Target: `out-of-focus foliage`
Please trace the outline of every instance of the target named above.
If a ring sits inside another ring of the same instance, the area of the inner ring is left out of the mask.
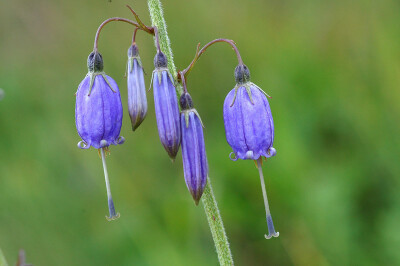
[[[218,44],[208,50],[188,77],[188,88],[205,125],[204,131],[212,182],[237,265],[400,265],[400,196],[398,192],[400,171],[400,85],[400,3],[396,1],[320,1],[204,0],[200,1],[164,0],[165,13],[177,67],[182,70],[192,60],[197,42],[205,43],[214,38],[223,37],[235,40],[252,75],[252,80],[273,97],[270,102],[275,124],[275,145],[278,155],[264,163],[264,172],[275,226],[280,233],[279,239],[265,240],[266,227],[261,190],[256,169],[252,161],[229,161],[230,148],[225,140],[222,112],[223,99],[234,86],[233,71],[236,65],[235,55],[226,44]],[[0,4],[0,85],[6,96],[0,104],[0,245],[9,263],[14,264],[19,248],[25,249],[31,263],[41,265],[217,265],[217,259],[202,206],[195,206],[185,185],[180,154],[173,165],[158,140],[152,92],[148,93],[149,111],[146,119],[134,134],[131,130],[127,108],[126,81],[123,77],[133,28],[123,22],[106,25],[101,36],[99,48],[103,55],[105,70],[120,86],[124,108],[122,134],[126,139],[125,145],[111,148],[111,155],[107,158],[113,196],[121,220],[106,222],[107,202],[101,162],[95,149],[81,151],[75,145],[79,141],[74,122],[75,90],[86,73],[86,58],[91,51],[95,31],[102,20],[112,16],[132,17],[124,5],[130,3],[148,24],[149,17],[145,1],[75,1],[15,0]],[[152,71],[152,62],[155,51],[152,38],[139,31],[137,38],[143,64],[148,74]]]
[[[0,250],[0,265],[3,266],[7,266],[8,265],[3,253],[2,252],[1,248]]]

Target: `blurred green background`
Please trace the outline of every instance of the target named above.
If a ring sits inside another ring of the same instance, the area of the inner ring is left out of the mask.
[[[226,142],[221,109],[225,96],[234,86],[233,70],[237,63],[234,54],[226,44],[216,44],[202,57],[188,78],[188,88],[203,119],[211,179],[237,265],[400,265],[400,196],[398,192],[400,171],[400,26],[400,1],[325,1],[205,0],[199,1],[163,0],[165,15],[177,67],[182,70],[191,61],[197,44],[221,37],[235,40],[252,75],[252,80],[273,97],[270,101],[276,129],[274,145],[279,154],[264,164],[267,188],[276,229],[281,233],[278,239],[264,240],[267,230],[259,178],[253,161],[229,161],[230,148]],[[217,265],[218,261],[202,205],[195,206],[184,182],[180,154],[173,165],[158,140],[152,92],[148,93],[149,113],[137,132],[132,133],[127,112],[126,81],[123,76],[133,27],[123,23],[113,23],[106,26],[101,36],[99,47],[105,61],[105,71],[116,80],[120,87],[125,112],[122,131],[126,144],[111,148],[111,155],[107,159],[113,196],[121,218],[109,224],[104,217],[108,213],[102,165],[96,150],[79,150],[76,145],[79,140],[74,121],[75,90],[87,72],[86,59],[91,50],[96,29],[103,20],[113,16],[132,17],[125,4],[133,5],[146,23],[150,22],[146,1],[96,0],[85,1],[3,0],[0,4],[0,85],[6,95],[0,103],[0,246],[11,265],[15,263],[20,247],[26,250],[28,262],[38,265]],[[139,32],[137,39],[149,83],[155,49],[151,37]]]

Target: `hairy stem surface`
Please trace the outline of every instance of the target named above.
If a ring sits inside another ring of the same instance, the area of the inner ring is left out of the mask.
[[[214,242],[220,264],[221,265],[233,265],[233,261],[228,241],[218,207],[213,192],[209,177],[208,176],[206,186],[202,198],[202,200]],[[152,25],[157,27],[159,32],[159,40],[162,52],[168,57],[168,67],[173,77],[177,77],[177,72],[174,64],[172,51],[169,38],[167,33],[165,21],[160,0],[148,0],[148,4],[152,23]],[[177,89],[177,95],[182,95],[183,91],[182,87],[178,84]]]
[[[233,260],[231,252],[223,223],[213,192],[210,180],[208,176],[207,182],[202,198],[202,200],[207,217],[209,225],[212,235],[217,252],[220,265],[233,265]]]
[[[153,26],[157,27],[159,35],[159,40],[161,49],[163,53],[167,56],[168,62],[168,68],[173,77],[177,77],[177,71],[174,63],[172,49],[171,50],[170,40],[168,36],[166,25],[160,0],[148,0],[148,3],[152,25]],[[183,92],[182,86],[176,86],[178,96],[180,96]],[[155,41],[156,44],[156,38]]]

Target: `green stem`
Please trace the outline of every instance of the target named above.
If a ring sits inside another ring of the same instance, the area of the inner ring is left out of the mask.
[[[151,18],[152,22],[152,26],[156,26],[158,30],[159,35],[159,39],[162,52],[167,56],[168,62],[168,68],[173,77],[176,78],[177,76],[177,71],[174,63],[172,50],[171,47],[170,42],[167,31],[161,3],[159,0],[148,0],[148,4]],[[179,96],[183,94],[183,90],[179,83],[176,89]]]
[[[204,205],[204,208],[213,238],[220,265],[233,265],[233,260],[228,241],[218,207],[213,192],[210,180],[210,178],[207,178],[207,183],[202,197],[202,201]],[[157,27],[159,32],[159,39],[162,52],[168,57],[168,67],[173,77],[177,77],[177,72],[174,64],[172,51],[169,38],[166,29],[166,25],[160,0],[148,0],[148,4],[152,23],[152,25]],[[177,90],[178,96],[182,95],[183,91],[182,87],[178,83]]]
[[[8,266],[8,265],[3,254],[1,248],[0,250],[0,266]]]
[[[231,252],[223,223],[217,204],[216,200],[214,196],[210,180],[208,176],[207,182],[202,198],[202,200],[207,217],[209,225],[212,235],[217,252],[220,265],[233,265],[233,260]]]

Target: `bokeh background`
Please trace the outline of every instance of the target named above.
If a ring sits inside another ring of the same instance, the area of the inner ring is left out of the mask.
[[[398,1],[326,1],[204,0],[200,1],[164,0],[165,15],[177,67],[182,69],[191,61],[197,44],[221,37],[235,40],[252,75],[252,80],[273,97],[270,101],[276,128],[275,146],[278,154],[263,165],[275,227],[282,234],[278,239],[264,240],[267,230],[259,178],[253,161],[229,161],[230,148],[226,142],[222,116],[222,107],[225,96],[234,86],[233,70],[237,63],[234,54],[226,44],[216,44],[202,57],[188,79],[189,90],[205,124],[205,136],[211,179],[237,265],[400,265],[400,195],[399,190],[400,160],[400,21]],[[135,134],[131,130],[127,109],[126,81],[123,75],[133,27],[123,23],[113,23],[106,26],[101,36],[99,48],[105,60],[105,71],[116,80],[120,87],[125,112],[122,131],[126,144],[111,148],[111,155],[107,158],[113,196],[121,218],[115,222],[106,222],[107,204],[102,165],[96,150],[79,150],[76,145],[79,140],[74,121],[75,90],[87,72],[86,59],[91,50],[96,29],[103,20],[113,16],[132,17],[125,4],[133,5],[146,23],[150,22],[146,1],[96,0],[79,1],[3,0],[0,4],[0,86],[5,94],[0,103],[0,246],[10,265],[15,263],[20,247],[26,250],[28,262],[38,265],[217,265],[218,261],[202,205],[195,206],[184,182],[180,154],[173,165],[158,141],[152,91],[148,93],[149,110],[147,118]],[[139,32],[137,39],[149,83],[155,49],[151,37]]]

